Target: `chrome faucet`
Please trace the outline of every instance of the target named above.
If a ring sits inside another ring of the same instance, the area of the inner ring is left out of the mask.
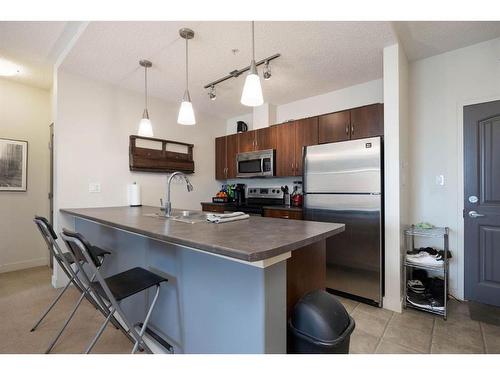
[[[183,172],[177,171],[170,174],[167,180],[167,187],[165,205],[165,217],[172,217],[172,210],[170,194],[171,190],[171,182],[174,177],[178,175],[182,176],[186,183],[188,193],[189,192],[193,191],[193,187],[188,178]]]

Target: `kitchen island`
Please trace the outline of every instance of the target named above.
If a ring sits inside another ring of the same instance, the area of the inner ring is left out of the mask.
[[[277,219],[253,216],[246,220],[220,224],[214,224],[199,220],[189,223],[159,216],[159,207],[127,207],[62,209],[60,213],[74,217],[74,229],[85,236],[96,245],[111,250],[112,254],[102,268],[104,274],[110,275],[138,265],[168,277],[169,282],[162,287],[156,308],[151,319],[151,327],[173,345],[175,353],[286,353],[287,284],[287,260],[296,252],[324,252],[325,239],[345,230],[343,224]],[[151,296],[146,292],[124,302],[123,308],[134,322],[142,319]],[[181,215],[183,211],[174,210],[174,215]],[[314,271],[301,272],[301,277]]]

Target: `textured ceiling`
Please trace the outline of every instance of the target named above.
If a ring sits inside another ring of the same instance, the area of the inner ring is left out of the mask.
[[[251,111],[239,103],[244,77],[229,80],[217,86],[217,101],[209,101],[203,86],[235,69],[248,65],[250,60],[250,22],[186,22],[91,22],[62,64],[63,69],[94,79],[103,80],[127,89],[143,93],[143,70],[138,67],[138,59],[145,58],[152,60],[154,65],[150,73],[150,94],[171,101],[180,101],[184,88],[184,42],[178,35],[178,29],[185,26],[193,28],[196,34],[190,45],[190,90],[196,111],[208,112],[225,118]],[[394,43],[397,35],[411,61],[431,56],[500,36],[500,22],[336,22],[270,22],[256,22],[256,59],[279,52],[283,55],[272,63],[273,79],[263,82],[265,100],[271,103],[280,104],[382,77],[382,50],[384,46]],[[80,22],[0,22],[0,56],[21,65],[21,74],[11,79],[42,88],[49,88],[52,83],[52,67]],[[233,54],[232,49],[238,49],[239,53]]]
[[[12,21],[8,22],[0,22],[0,57],[16,63],[20,66],[20,75],[8,78],[16,81],[42,88],[50,88],[52,83],[52,68],[58,56],[60,45],[58,42],[65,29],[67,22],[21,22]]]
[[[251,58],[251,22],[93,22],[87,28],[61,66],[65,70],[137,91],[143,91],[143,71],[137,63],[142,58],[150,59],[153,63],[149,76],[150,95],[170,101],[180,101],[184,90],[184,41],[177,35],[180,27],[191,27],[197,35],[189,43],[190,59],[190,92],[195,110],[210,113],[225,118],[249,112],[249,108],[241,105],[239,101],[245,76],[229,80],[217,86],[217,101],[210,101],[203,86],[235,69],[247,66]],[[268,81],[262,81],[265,100],[276,105],[382,77],[382,48],[396,41],[391,24],[387,22],[255,22],[256,60],[261,59],[275,53],[282,53],[281,57],[271,63],[273,78]],[[238,49],[239,53],[233,54],[232,49]]]
[[[436,22],[424,21],[415,21],[413,22],[395,22],[395,29],[410,61],[421,59],[491,39],[495,38],[500,36],[500,22],[476,22],[470,21],[466,22],[460,21]]]

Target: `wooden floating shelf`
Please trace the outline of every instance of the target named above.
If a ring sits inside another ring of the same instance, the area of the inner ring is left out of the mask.
[[[131,171],[166,173],[170,173],[176,171],[180,171],[186,173],[194,173],[193,149],[194,145],[186,143],[161,139],[131,135],[129,146],[129,167]],[[169,144],[186,148],[186,152],[180,152],[167,150]],[[152,148],[138,146],[138,140],[153,145],[157,143],[159,148]]]

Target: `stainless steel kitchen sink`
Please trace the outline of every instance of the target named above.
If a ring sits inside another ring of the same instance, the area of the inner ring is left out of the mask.
[[[144,216],[162,218],[168,220],[172,220],[192,224],[203,222],[207,220],[207,214],[202,212],[197,211],[181,210],[173,210],[173,216],[169,217],[165,217],[163,212],[154,213],[148,214],[144,214]]]

